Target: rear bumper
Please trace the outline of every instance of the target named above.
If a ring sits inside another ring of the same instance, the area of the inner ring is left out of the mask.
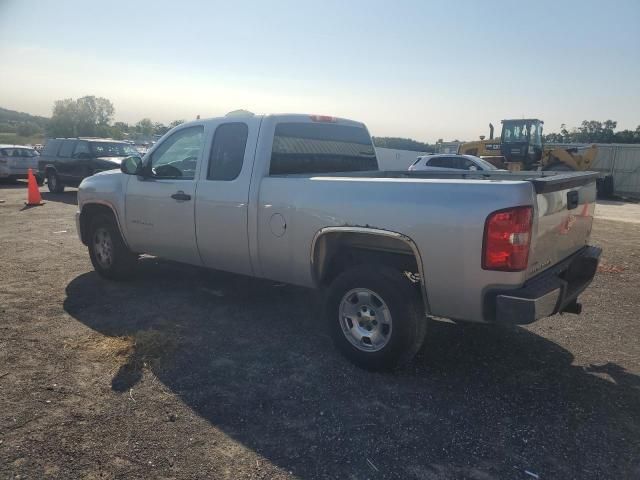
[[[578,296],[585,290],[594,278],[601,253],[601,248],[588,246],[553,267],[530,279],[520,288],[514,290],[498,291],[489,292],[485,297],[485,318],[489,321],[510,324],[529,324],[539,319],[563,312],[580,313],[581,308],[577,301]]]

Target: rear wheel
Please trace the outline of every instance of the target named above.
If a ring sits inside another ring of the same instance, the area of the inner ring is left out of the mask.
[[[360,265],[341,273],[330,285],[326,302],[326,317],[332,338],[337,348],[356,365],[369,370],[388,370],[404,364],[410,361],[422,345],[426,331],[427,322],[418,288],[413,284],[399,271],[383,265]]]
[[[57,174],[54,170],[50,170],[46,172],[48,188],[51,193],[60,193],[64,192],[65,186],[61,182]]]
[[[137,256],[130,251],[124,242],[114,221],[109,215],[99,215],[91,220],[88,241],[89,239],[88,247],[91,260],[95,270],[103,277],[114,280],[125,280],[132,276],[137,258]]]

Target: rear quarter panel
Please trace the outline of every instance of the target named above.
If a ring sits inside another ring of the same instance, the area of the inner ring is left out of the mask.
[[[500,272],[486,271],[481,268],[481,255],[485,218],[493,211],[517,205],[535,205],[533,187],[527,182],[492,182],[469,180],[399,179],[327,177],[264,177],[261,184],[258,211],[258,253],[263,277],[309,286],[313,285],[310,257],[313,238],[320,229],[331,226],[356,226],[394,231],[410,237],[420,250],[425,276],[424,282],[431,315],[482,322],[482,301],[485,289],[498,287],[507,288],[520,286],[525,278],[526,272]],[[272,233],[270,223],[274,214],[282,214],[287,224],[286,233],[279,237]]]

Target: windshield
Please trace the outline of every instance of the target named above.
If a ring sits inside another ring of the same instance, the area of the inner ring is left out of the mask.
[[[91,150],[96,156],[111,157],[140,156],[137,150],[130,145],[125,143],[113,142],[91,142]]]
[[[503,143],[525,143],[542,146],[542,123],[529,121],[523,121],[521,122],[513,122],[505,123],[503,127]]]

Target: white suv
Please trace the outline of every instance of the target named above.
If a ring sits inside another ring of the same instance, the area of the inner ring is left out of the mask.
[[[462,170],[473,171],[492,171],[499,170],[495,166],[479,157],[471,155],[445,154],[434,154],[432,155],[426,155],[418,157],[416,161],[409,168],[410,171],[426,170],[437,171],[458,171]]]
[[[44,178],[38,174],[38,154],[35,149],[26,146],[14,145],[0,145],[0,179],[7,179],[11,180],[27,178],[28,169],[31,168],[39,185],[42,185]]]

